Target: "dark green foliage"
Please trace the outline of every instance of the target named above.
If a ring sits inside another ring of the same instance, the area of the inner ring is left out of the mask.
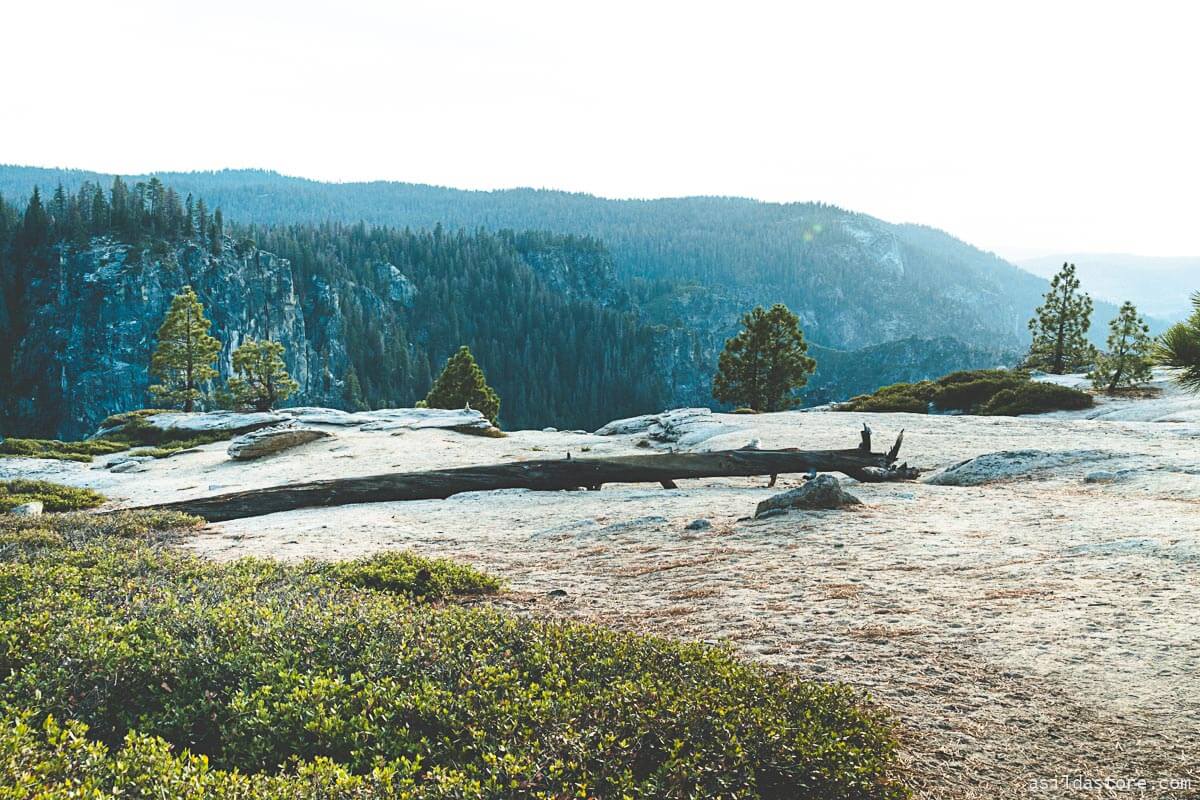
[[[1064,374],[1085,368],[1095,362],[1096,350],[1087,340],[1093,306],[1090,296],[1081,292],[1074,264],[1064,263],[1062,270],[1051,280],[1050,288],[1028,325],[1034,339],[1024,365],[1029,368],[1043,370],[1052,374]]]
[[[1030,381],[1020,387],[1004,389],[998,392],[978,410],[978,414],[985,415],[1014,416],[1018,415],[1042,413],[1059,410],[1076,410],[1090,407],[1095,403],[1091,394],[1072,388],[1044,382]]]
[[[1193,392],[1200,392],[1200,291],[1192,295],[1194,311],[1186,321],[1174,325],[1164,333],[1154,347],[1153,357],[1156,363],[1181,370],[1175,380],[1180,385]]]
[[[1121,307],[1117,315],[1109,324],[1110,331],[1107,342],[1107,350],[1098,356],[1095,368],[1090,376],[1096,388],[1111,392],[1124,387],[1132,387],[1151,380],[1151,360],[1150,353],[1152,346],[1149,327],[1131,302],[1126,301]]]
[[[234,374],[228,381],[228,389],[235,407],[260,411],[268,411],[293,394],[299,387],[298,383],[289,376],[283,359],[284,349],[282,344],[268,340],[256,341],[252,339],[241,344],[234,352],[232,358]]]
[[[932,381],[923,381],[915,383],[898,383],[883,387],[871,394],[858,396],[846,402],[835,406],[836,410],[866,412],[927,413],[936,387]]]
[[[464,345],[449,359],[427,395],[420,405],[424,407],[446,409],[461,409],[468,405],[473,409],[478,410],[495,425],[497,421],[501,402],[499,396],[487,383],[484,375],[468,347]]]
[[[344,585],[430,600],[447,597],[452,595],[493,593],[501,588],[499,580],[467,565],[463,565],[446,559],[429,559],[407,552],[386,552],[355,560],[320,564],[317,569]]]
[[[514,427],[595,427],[611,419],[660,408],[667,402],[664,378],[655,358],[659,331],[642,323],[616,300],[611,307],[551,289],[532,265],[562,259],[565,274],[588,272],[599,251],[603,267],[591,271],[594,280],[619,294],[608,273],[608,257],[596,242],[568,236],[477,232],[414,231],[352,225],[255,228],[259,248],[291,260],[301,306],[314,318],[339,314],[345,321],[340,336],[350,360],[357,396],[347,373],[339,398],[351,409],[360,402],[369,408],[410,407],[429,393],[438,366],[465,344],[486,370],[488,382],[504,400],[504,423]],[[375,297],[389,297],[392,290],[388,265],[397,265],[416,290],[410,306],[396,301],[380,306]],[[329,306],[328,286],[341,286],[336,307]],[[360,285],[374,294],[353,290]]]
[[[101,494],[89,489],[70,487],[55,483],[35,480],[19,480],[0,480],[0,513],[33,501],[42,501],[45,512],[60,512],[94,508],[102,504],[106,498]]]
[[[988,415],[1013,415],[1090,407],[1094,401],[1090,394],[1071,388],[1031,380],[1027,372],[1017,370],[977,370],[954,372],[937,380],[893,384],[834,407],[841,411],[927,413],[955,412]]]
[[[727,341],[719,359],[718,370],[713,383],[713,397],[721,402],[745,406],[753,410],[770,412],[783,410],[800,405],[801,399],[797,393],[804,385],[815,367],[815,361],[807,355],[807,346],[799,326],[799,317],[781,304],[777,304],[767,310],[757,306],[742,318],[743,329]]]
[[[1006,389],[1015,389],[1029,383],[1029,375],[1021,371],[999,370],[956,371],[937,380],[931,399],[935,407],[942,411],[954,411],[969,412],[984,405],[997,393]]]
[[[901,798],[893,737],[877,713],[863,708],[854,689],[812,684],[741,661],[725,650],[504,614],[490,609],[415,602],[402,594],[355,588],[310,566],[247,559],[221,565],[128,538],[80,536],[67,518],[33,524],[0,522],[0,793],[22,785],[48,798],[122,796],[321,799],[618,798]],[[144,539],[171,535],[146,531]]]
[[[202,387],[218,375],[217,370],[212,366],[220,352],[220,343],[209,334],[211,323],[205,315],[203,306],[191,286],[185,286],[182,292],[176,295],[158,332],[157,345],[150,362],[150,374],[160,379],[161,383],[148,387],[152,395],[172,406],[179,406],[186,412],[192,412],[197,401],[204,397]]]

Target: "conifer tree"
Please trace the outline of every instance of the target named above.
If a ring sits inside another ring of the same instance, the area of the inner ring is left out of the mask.
[[[248,339],[235,350],[232,357],[233,374],[227,382],[228,391],[236,408],[251,408],[256,411],[268,411],[291,395],[299,388],[299,384],[288,375],[283,358],[284,348],[282,344],[274,341]]]
[[[1156,363],[1181,370],[1174,379],[1178,384],[1191,391],[1200,393],[1200,291],[1192,295],[1193,312],[1186,321],[1175,324],[1164,333],[1155,345],[1152,356]]]
[[[218,375],[212,365],[220,351],[220,343],[208,333],[212,323],[205,317],[203,306],[191,286],[186,286],[174,299],[158,332],[158,345],[151,359],[150,373],[161,381],[150,387],[150,391],[160,403],[172,406],[181,406],[184,411],[193,411],[197,400],[204,396],[199,387]]]
[[[807,355],[807,345],[799,326],[799,317],[782,304],[777,304],[766,310],[759,306],[742,317],[743,330],[726,341],[714,380],[713,395],[718,401],[748,407],[756,411],[778,411],[796,406],[801,402],[795,391],[804,386],[815,367],[815,361]]]
[[[350,366],[345,376],[343,394],[344,401],[348,410],[353,411],[360,411],[367,410],[368,407],[364,400],[360,383],[357,372],[353,366]]]
[[[1080,292],[1080,284],[1074,264],[1065,263],[1059,273],[1051,280],[1050,288],[1028,325],[1034,338],[1024,366],[1054,374],[1063,374],[1081,369],[1093,363],[1096,356],[1096,350],[1086,339],[1093,307],[1090,295]]]
[[[1109,324],[1110,331],[1107,341],[1107,351],[1097,356],[1096,367],[1090,376],[1096,388],[1110,391],[1147,382],[1151,376],[1151,361],[1150,354],[1152,343],[1149,326],[1138,313],[1133,303],[1126,301],[1119,310],[1118,314]]]
[[[419,407],[460,409],[467,405],[479,411],[495,425],[497,421],[501,402],[499,396],[487,383],[484,375],[467,345],[463,345],[448,361],[424,400],[419,403]]]

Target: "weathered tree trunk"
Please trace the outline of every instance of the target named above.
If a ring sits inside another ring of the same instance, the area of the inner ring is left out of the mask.
[[[601,458],[542,459],[501,464],[325,480],[257,489],[156,505],[147,508],[185,512],[215,522],[303,508],[374,502],[441,499],[463,492],[519,488],[536,490],[599,489],[604,483],[659,483],[666,488],[675,488],[676,479],[774,475],[789,473],[840,472],[864,481],[906,480],[916,477],[917,470],[895,464],[904,432],[887,454],[870,452],[870,431],[864,427],[863,442],[857,449],[805,451],[795,449],[773,450],[744,449],[701,453],[642,454]]]

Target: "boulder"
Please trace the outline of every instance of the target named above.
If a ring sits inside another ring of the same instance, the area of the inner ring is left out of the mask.
[[[147,456],[141,457],[122,457],[109,462],[107,467],[108,471],[115,473],[138,472],[144,471],[149,468],[143,463],[153,459]]]
[[[35,500],[21,505],[16,506],[10,509],[8,513],[20,516],[39,516],[43,514],[44,508],[43,502]]]
[[[623,435],[645,435],[651,443],[662,445],[676,445],[686,448],[700,443],[715,436],[740,430],[739,426],[730,425],[715,417],[709,408],[684,408],[665,411],[659,414],[653,414],[616,420],[608,423],[595,432],[598,436]]]
[[[259,429],[234,438],[228,446],[227,453],[233,460],[250,460],[269,455],[323,438],[332,437],[330,433],[318,429],[302,426],[290,421],[290,423]]]
[[[1095,450],[1076,450],[1051,452],[1036,450],[1017,450],[988,453],[962,461],[925,477],[920,480],[928,484],[950,486],[974,486],[1023,477],[1036,473],[1113,458],[1111,453]]]
[[[754,514],[756,518],[775,515],[795,509],[803,510],[834,509],[862,504],[859,499],[842,490],[838,479],[832,475],[822,474],[809,481],[802,486],[773,496],[759,503]]]

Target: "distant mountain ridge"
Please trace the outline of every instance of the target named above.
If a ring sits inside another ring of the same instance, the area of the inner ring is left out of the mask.
[[[446,230],[545,231],[582,237],[572,247],[594,240],[610,262],[616,285],[577,282],[569,271],[548,274],[538,268],[544,253],[526,253],[523,258],[551,290],[599,307],[627,309],[639,318],[639,326],[657,326],[654,363],[664,370],[665,404],[711,405],[711,379],[723,341],[736,330],[740,316],[755,304],[785,303],[800,316],[807,339],[831,355],[815,380],[811,402],[842,398],[880,385],[922,374],[1008,363],[1027,343],[1026,323],[1046,288],[1046,281],[931,227],[892,224],[866,215],[818,203],[777,204],[737,198],[699,197],[652,200],[613,200],[550,190],[516,189],[484,192],[391,182],[330,184],[255,170],[155,174],[179,193],[202,197],[253,236],[257,227],[335,222]],[[48,195],[60,182],[69,192],[86,180],[108,185],[112,176],[82,171],[0,166],[0,194],[18,203],[38,184]],[[1104,324],[1113,310],[1097,307],[1097,322]],[[415,385],[401,394],[421,394]]]

